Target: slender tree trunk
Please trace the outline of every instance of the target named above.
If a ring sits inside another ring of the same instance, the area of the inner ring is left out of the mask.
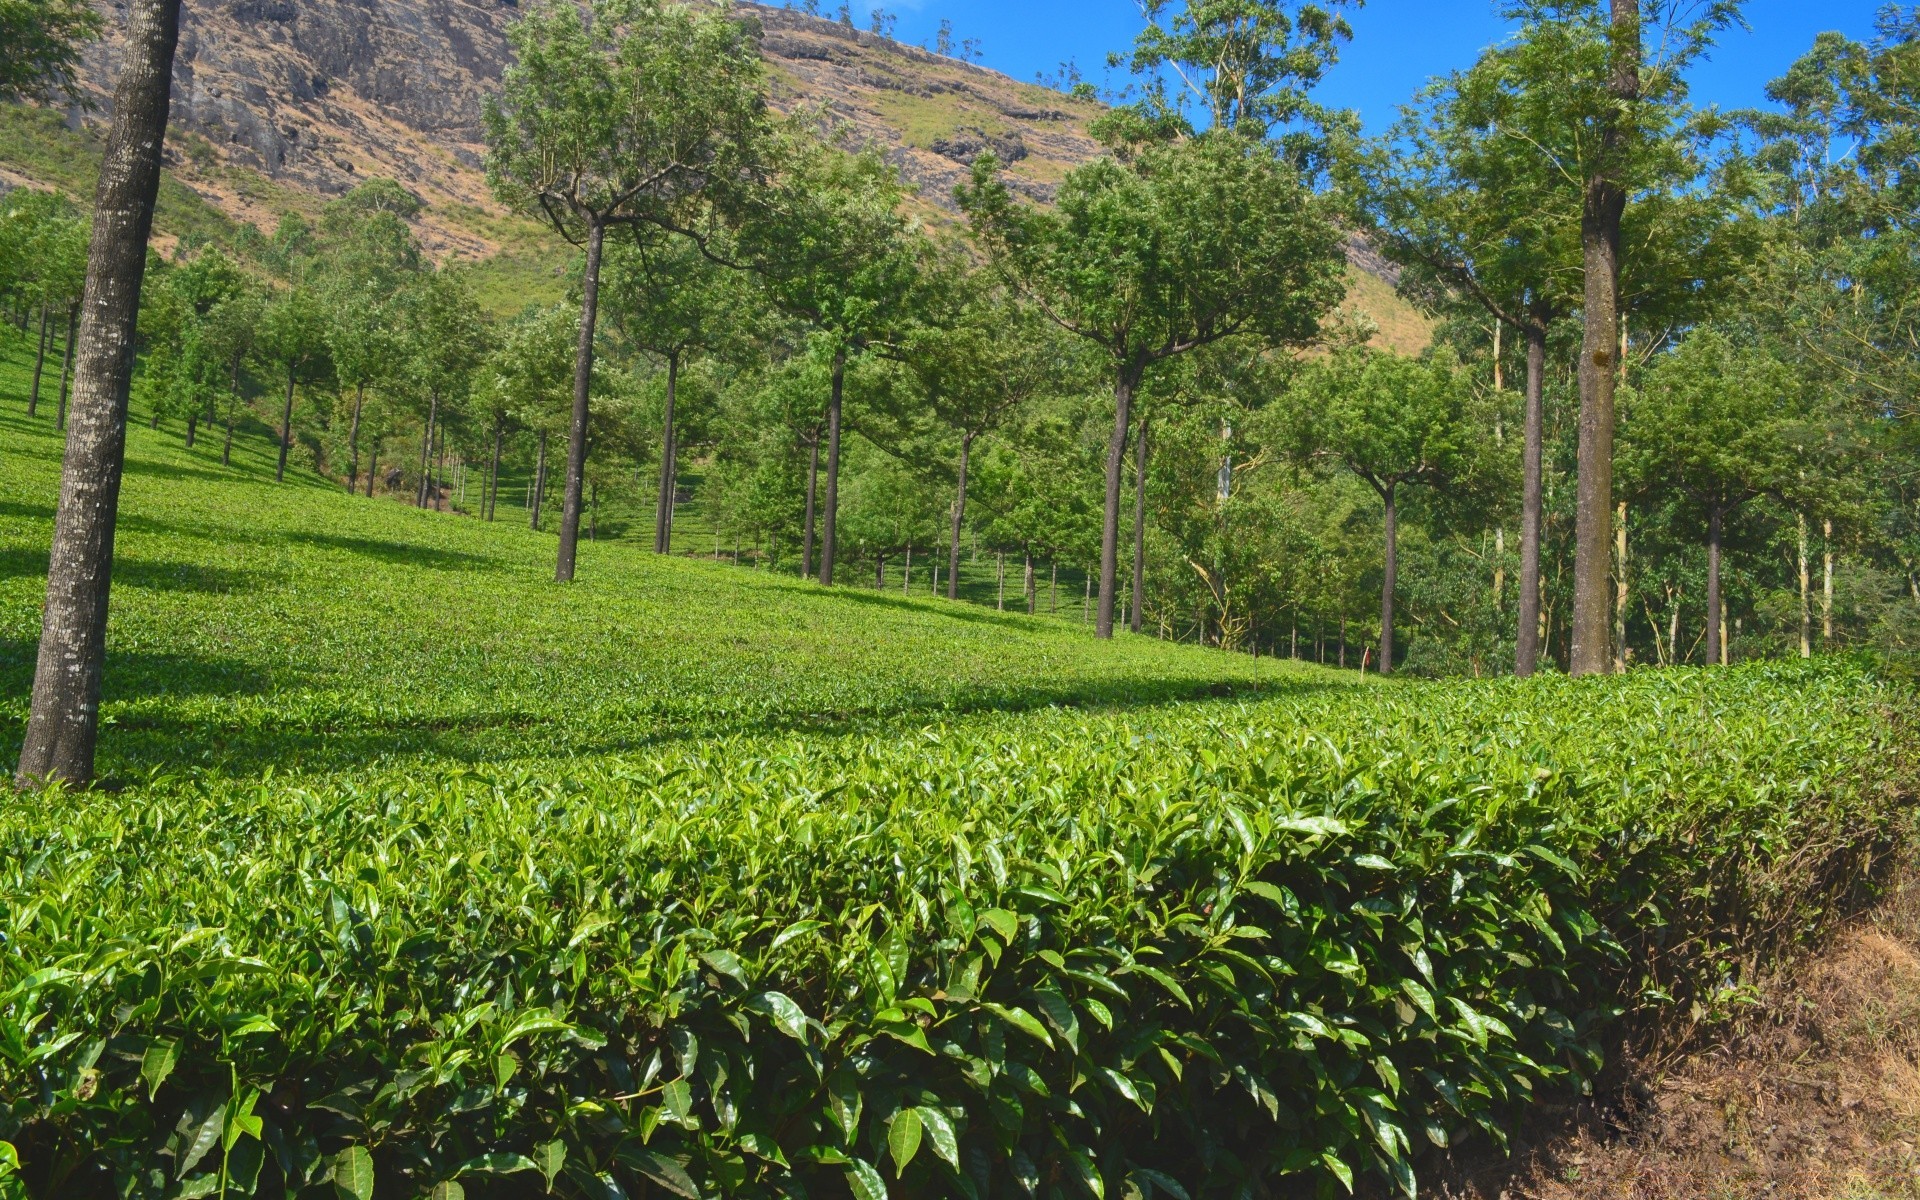
[[[1100,569],[1100,595],[1095,637],[1110,640],[1113,635],[1117,580],[1117,562],[1122,473],[1127,440],[1131,429],[1131,410],[1135,380],[1123,366],[1117,373],[1115,387],[1115,418],[1106,460],[1105,488]]]
[[[952,515],[947,598],[955,601],[958,597],[958,579],[960,570],[961,538],[966,508],[971,443],[974,437],[974,432],[970,430],[963,433],[957,476],[957,486]]]
[[[60,384],[58,412],[56,428],[62,431],[66,430],[69,402],[69,388],[75,356],[78,321],[81,305],[77,302],[69,307],[66,336]]]
[[[1145,541],[1147,466],[1149,450],[1149,418],[1143,414],[1135,447],[1135,498],[1130,630],[1136,634],[1142,631],[1145,586]]]
[[[131,0],[124,64],[116,91],[97,190],[83,306],[73,432],[66,445],[30,714],[17,771],[23,783],[58,779],[83,786],[93,779],[118,498],[123,469],[128,394],[134,360],[135,331],[169,109],[172,65],[179,29],[180,0]]]
[[[548,433],[544,430],[538,435],[537,444],[536,471],[532,487],[532,496],[530,500],[530,522],[532,530],[539,531],[544,498],[547,488],[547,465]]]
[[[816,503],[819,468],[821,430],[816,427],[810,440],[810,455],[803,532],[803,551],[801,573],[803,579],[812,577],[816,527]]]
[[[1537,671],[1540,649],[1541,607],[1541,550],[1543,515],[1544,391],[1546,331],[1543,323],[1526,328],[1526,362],[1522,514],[1519,574],[1519,607],[1516,634],[1516,675],[1527,678]]]
[[[1707,636],[1706,657],[1708,664],[1718,664],[1722,657],[1721,645],[1723,636],[1721,570],[1723,527],[1723,509],[1716,503],[1710,510],[1706,606],[1707,620]]]
[[[1389,485],[1382,493],[1385,507],[1385,545],[1379,671],[1383,676],[1392,674],[1394,663],[1394,635],[1395,595],[1397,584],[1397,489]],[[1345,659],[1344,621],[1342,631],[1342,667]]]
[[[1613,634],[1614,652],[1614,671],[1623,675],[1627,669],[1627,654],[1626,627],[1629,593],[1629,565],[1628,506],[1623,500],[1617,506],[1615,529],[1615,596]]]
[[[1802,659],[1812,658],[1812,614],[1810,556],[1808,522],[1805,514],[1800,512],[1797,516],[1797,562],[1799,593],[1799,651]]]
[[[1618,284],[1620,272],[1621,224],[1628,197],[1616,174],[1632,133],[1628,109],[1639,99],[1640,0],[1610,0],[1613,54],[1612,98],[1620,109],[1602,132],[1600,165],[1586,184],[1581,220],[1585,280],[1583,353],[1579,365],[1580,411],[1575,569],[1570,670],[1573,675],[1604,674],[1610,667],[1607,591],[1613,507],[1612,486],[1619,323]]]
[[[504,417],[496,414],[496,418],[487,483],[487,493],[485,501],[486,521],[490,523],[496,519],[499,472],[504,432]]]
[[[359,459],[358,437],[364,401],[365,386],[363,382],[356,385],[355,401],[350,422],[349,445],[350,464],[349,469],[349,477],[346,490],[350,496],[357,491]]]
[[[416,493],[416,507],[424,509],[427,505],[431,483],[431,458],[435,431],[437,424],[437,390],[431,390],[430,395],[430,408],[424,431],[420,464],[420,478]]]
[[[292,362],[289,362],[283,410],[283,417],[276,475],[276,482],[283,482],[291,444],[291,420],[295,391],[296,370]]]
[[[430,494],[435,511],[445,511],[448,506],[448,500],[444,483],[446,479],[445,459],[446,453],[444,423],[435,430],[434,438],[435,448],[432,477],[430,483]]]
[[[668,355],[668,370],[663,422],[661,471],[656,512],[656,533],[655,550],[657,554],[669,554],[671,534],[670,523],[677,490],[677,454],[675,416],[679,356],[676,352]]]
[[[828,422],[828,446],[826,488],[821,538],[821,558],[819,566],[819,582],[824,586],[832,586],[837,546],[837,506],[846,351],[842,348],[837,350],[833,361]]]
[[[876,591],[886,591],[885,564],[885,555],[876,553]]]
[[[189,414],[185,434],[185,447],[189,449],[194,448],[200,415],[198,405]]]
[[[237,356],[232,362],[229,397],[225,423],[225,434],[222,455],[222,467],[230,467],[234,433],[234,424],[239,396],[239,383],[240,361]]]
[[[594,341],[605,227],[598,219],[590,223],[583,287],[565,487],[555,581],[565,584],[573,580],[583,497],[585,464],[587,456]]]
[[[1833,549],[1833,527],[1831,519],[1823,519],[1823,586],[1822,609],[1822,635],[1823,649],[1831,650],[1834,639],[1834,627],[1835,565]]]
[[[37,407],[41,389],[41,383],[49,338],[49,317],[47,304],[43,301],[40,306],[40,323],[38,345],[30,390],[27,414],[30,418],[37,416]]]
[[[913,549],[911,541],[906,544],[903,571],[903,584],[902,589],[903,595],[911,593],[911,578],[913,555]]]
[[[996,607],[997,611],[1004,611],[1004,551],[996,551],[996,578],[997,594]]]
[[[1037,599],[1036,583],[1031,554],[1031,549],[1029,546],[1024,553],[1024,586],[1027,615],[1034,615],[1036,611]]]
[[[366,478],[366,497],[373,498],[375,482],[377,477],[378,455],[380,446],[379,439],[376,438],[370,448],[368,472]]]

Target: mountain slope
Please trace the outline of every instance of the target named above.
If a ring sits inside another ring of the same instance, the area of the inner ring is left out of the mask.
[[[398,179],[428,204],[418,224],[423,243],[440,260],[490,261],[503,310],[520,308],[520,292],[553,293],[563,247],[530,222],[510,217],[493,204],[483,177],[482,98],[496,88],[509,56],[505,31],[518,12],[516,0],[208,0],[187,5],[176,71],[175,123],[169,146],[170,175],[216,214],[269,231],[289,211],[311,215],[326,200],[373,176]],[[781,8],[741,4],[760,23],[775,105],[785,111],[815,107],[885,154],[931,207],[952,210],[951,190],[982,151],[992,149],[1020,192],[1044,202],[1070,170],[1100,153],[1086,128],[1102,106],[832,21]],[[78,170],[54,171],[48,163],[76,158],[49,124],[0,110],[0,183],[53,184],[84,195]],[[1430,326],[1386,288],[1381,263],[1357,246],[1351,258],[1361,274],[1354,303],[1374,318],[1392,344],[1423,345]],[[115,34],[88,52],[83,75],[102,107],[118,70],[124,3],[100,0]],[[67,113],[68,126],[81,132],[99,116]],[[163,219],[161,232],[178,237],[187,230]]]

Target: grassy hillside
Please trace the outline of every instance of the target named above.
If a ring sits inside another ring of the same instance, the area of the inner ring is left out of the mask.
[[[241,438],[234,471],[221,469],[217,438],[185,451],[177,433],[134,428],[129,449],[107,686],[107,771],[206,762],[241,770],[346,764],[401,753],[496,759],[626,750],[690,734],[765,727],[837,728],[854,719],[1082,702],[1145,703],[1296,678],[1280,665],[1135,639],[1096,648],[1079,625],[851,589],[830,596],[796,580],[714,563],[656,557],[630,545],[585,545],[577,588],[550,583],[555,540],[507,520],[496,525],[348,496],[311,475],[274,486],[270,443],[256,432]],[[30,680],[59,448],[50,421],[24,419],[25,357],[15,350],[0,373],[0,425],[8,447],[0,463],[0,691],[7,697],[0,756],[13,755]]]

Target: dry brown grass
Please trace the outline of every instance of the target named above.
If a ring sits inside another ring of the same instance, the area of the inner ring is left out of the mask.
[[[1746,1014],[1703,1048],[1661,1071],[1647,1066],[1625,1072],[1629,1083],[1610,1099],[1562,1111],[1573,1127],[1539,1134],[1509,1163],[1477,1168],[1465,1164],[1432,1194],[1462,1200],[1822,1200],[1920,1200],[1920,865],[1911,865],[1898,876],[1887,900],[1816,953],[1766,981]]]

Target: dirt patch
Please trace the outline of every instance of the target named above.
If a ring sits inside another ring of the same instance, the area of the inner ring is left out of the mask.
[[[1567,1109],[1557,1132],[1542,1131],[1517,1144],[1515,1157],[1498,1165],[1458,1165],[1455,1179],[1435,1185],[1432,1195],[1450,1200],[1797,1200],[1920,1200],[1920,864],[1899,873],[1889,896],[1876,910],[1832,939],[1823,950],[1762,984],[1738,1021],[1671,1065],[1640,1064],[1620,1094]]]

